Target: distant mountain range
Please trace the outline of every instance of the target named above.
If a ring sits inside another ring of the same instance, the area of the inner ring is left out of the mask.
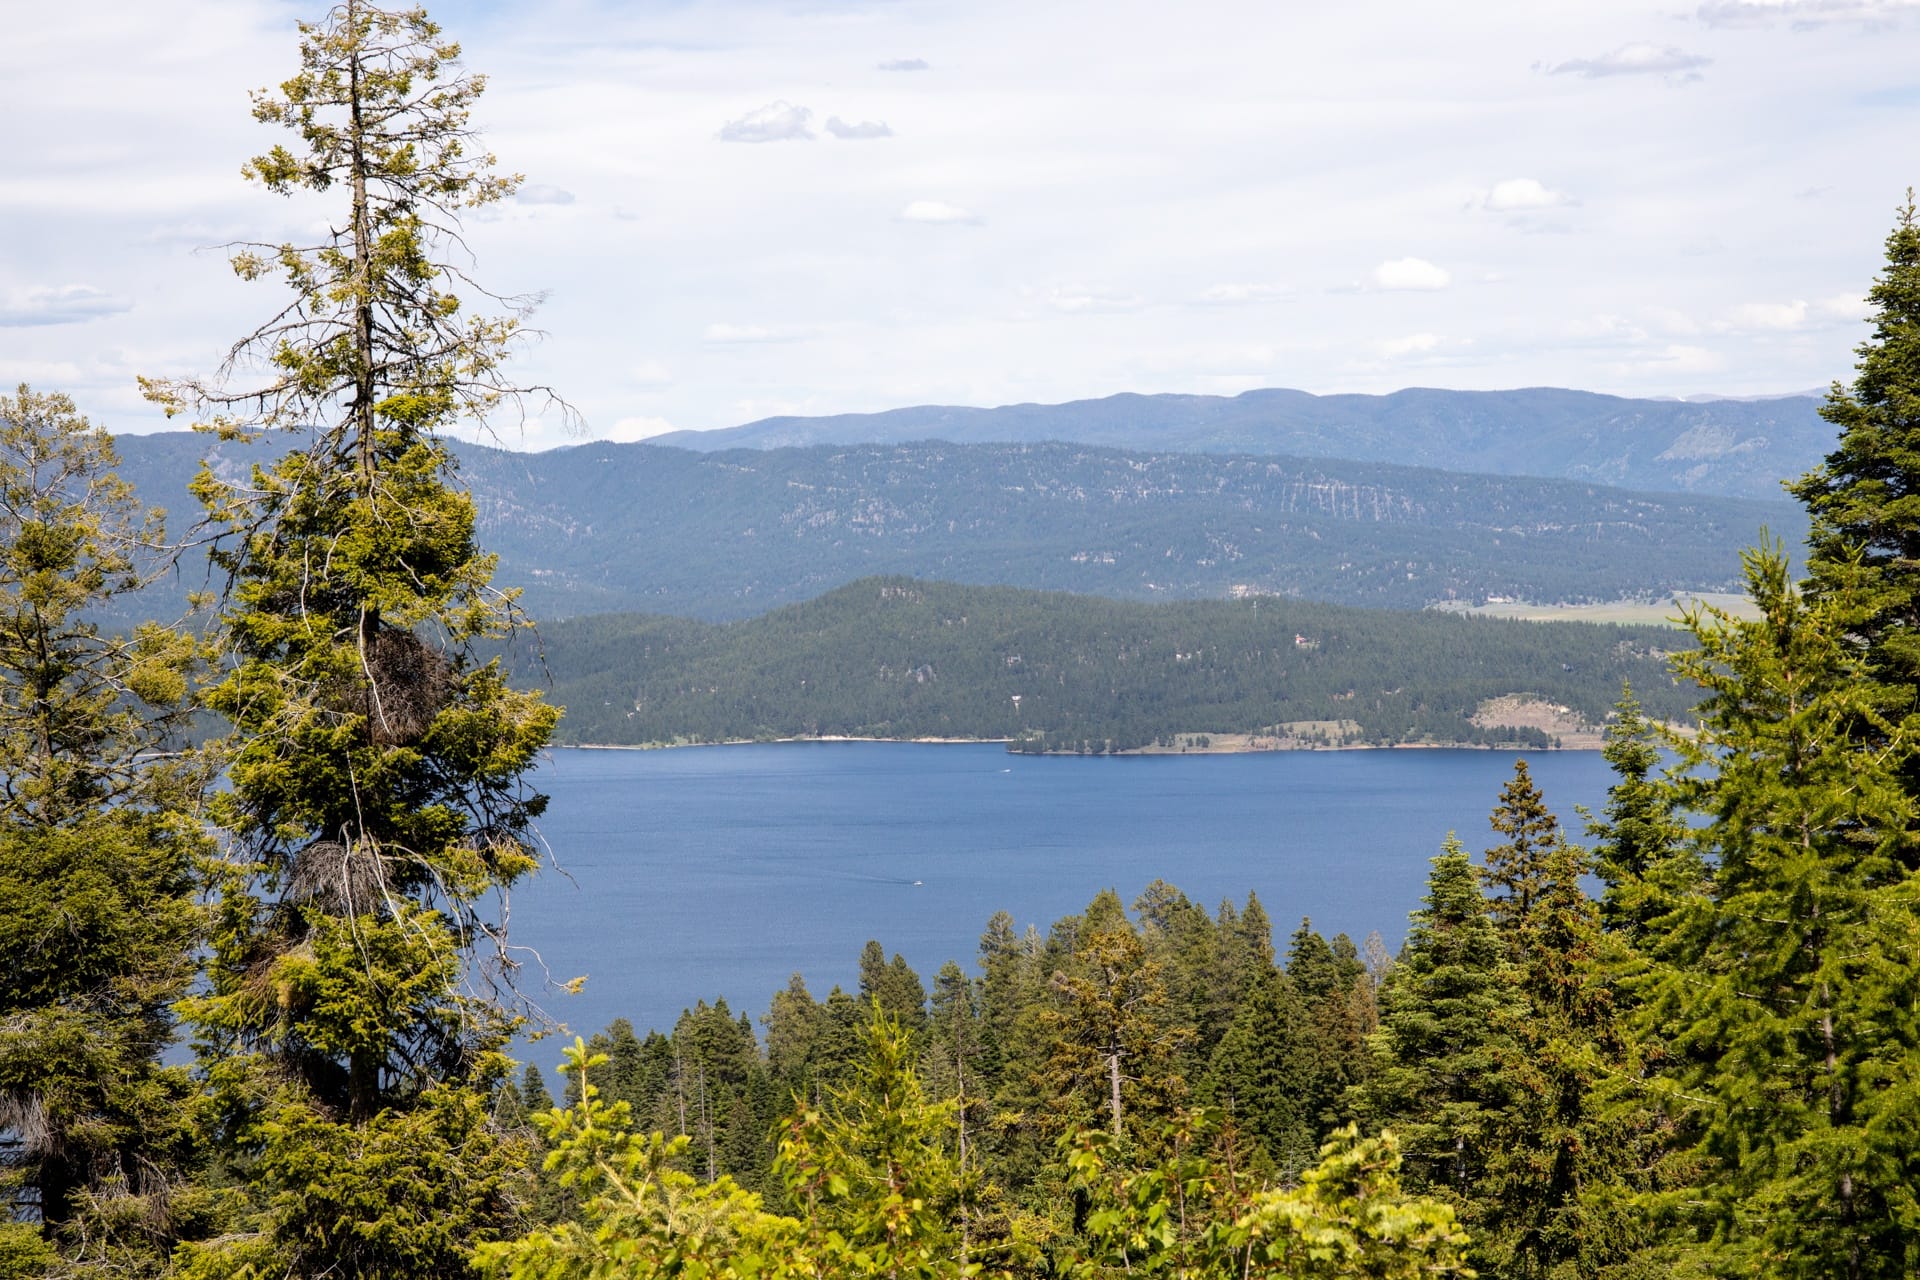
[[[596,443],[531,455],[462,446],[461,475],[477,497],[485,547],[500,554],[499,582],[521,587],[536,619],[633,610],[720,620],[754,615],[878,572],[1148,600],[1273,594],[1386,608],[1505,598],[1578,601],[1725,589],[1738,578],[1738,552],[1766,525],[1796,544],[1805,529],[1803,513],[1789,502],[1636,492],[1562,480],[1466,474],[1365,462],[1124,450],[1076,444],[909,444],[697,452],[661,446]],[[263,449],[246,450],[189,432],[121,438],[122,472],[145,500],[173,510],[176,536],[197,512],[185,486],[209,449],[219,472],[237,477]],[[204,584],[205,569],[187,565],[170,592]],[[168,604],[152,597],[134,607],[161,612]]]
[[[1484,474],[1553,477],[1649,490],[1770,498],[1780,497],[1780,480],[1803,474],[1832,449],[1837,432],[1818,416],[1816,396],[1676,400],[1629,399],[1553,387],[1488,392],[1409,389],[1386,395],[1314,395],[1296,390],[1255,390],[1234,397],[1126,394],[1054,405],[1021,404],[992,408],[921,406],[868,414],[769,418],[732,428],[658,436],[652,443],[705,451],[910,442],[1019,443],[1055,441],[1159,452],[1238,453],[1405,464]]]

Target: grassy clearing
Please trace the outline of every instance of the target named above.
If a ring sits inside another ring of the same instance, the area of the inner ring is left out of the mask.
[[[1620,601],[1580,605],[1511,603],[1482,605],[1465,611],[1476,615],[1533,621],[1580,621],[1602,623],[1679,626],[1682,609],[1696,601],[1719,608],[1737,617],[1752,618],[1758,614],[1749,598],[1739,593],[1694,593],[1661,601]]]

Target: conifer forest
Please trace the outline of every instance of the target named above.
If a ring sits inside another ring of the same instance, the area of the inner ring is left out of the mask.
[[[1920,1275],[1920,217],[1910,190],[1893,218],[1856,367],[1824,403],[1838,446],[1790,488],[1812,528],[1804,553],[1764,539],[1741,564],[1750,612],[1695,605],[1641,689],[1608,687],[1608,800],[1576,831],[1561,828],[1522,761],[1501,793],[1465,804],[1457,828],[1496,833],[1484,857],[1444,842],[1400,950],[1270,917],[1256,896],[1209,906],[1160,881],[1129,902],[1107,889],[1043,932],[993,915],[971,960],[925,975],[869,940],[855,990],[812,991],[798,973],[758,1019],[716,998],[666,1028],[552,1036],[508,938],[507,891],[548,868],[531,772],[563,714],[501,650],[535,621],[498,588],[447,433],[513,411],[570,412],[561,392],[515,378],[535,300],[488,293],[462,250],[460,220],[512,196],[521,178],[494,164],[473,118],[486,84],[423,11],[345,0],[299,30],[297,71],[252,104],[276,141],[244,170],[264,192],[327,204],[311,241],[234,245],[230,267],[258,295],[260,322],[204,373],[143,378],[147,398],[217,439],[257,441],[271,456],[243,477],[200,471],[197,512],[151,512],[117,476],[113,440],[61,391],[23,386],[0,399],[0,1189],[0,1276],[204,1280],[1114,1277],[1835,1277],[1872,1280]],[[181,619],[109,624],[191,544],[212,557],[212,586]]]

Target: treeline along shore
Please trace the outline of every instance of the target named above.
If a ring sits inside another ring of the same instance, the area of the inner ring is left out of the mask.
[[[862,580],[810,601],[730,625],[648,615],[599,615],[544,624],[537,647],[521,638],[507,651],[516,679],[551,679],[554,700],[568,707],[559,741],[579,745],[635,746],[831,738],[1008,741],[1016,750],[1089,752],[1432,745],[1556,746],[1555,724],[1603,725],[1624,683],[1632,685],[1655,718],[1681,720],[1694,699],[1666,669],[1666,655],[1685,634],[1660,627],[1520,622],[1440,613],[1365,610],[1272,597],[1227,601],[1140,603],[1066,594],[883,577]]]

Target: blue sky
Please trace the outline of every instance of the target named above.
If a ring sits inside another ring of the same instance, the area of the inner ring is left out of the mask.
[[[554,383],[583,410],[588,436],[631,439],[667,429],[720,427],[771,414],[875,410],[904,404],[1054,401],[1127,391],[1232,393],[1263,385],[1334,391],[1562,385],[1630,394],[1767,393],[1815,387],[1849,371],[1867,287],[1902,191],[1920,172],[1920,5],[1826,0],[1505,3],[1040,2],[601,3],[430,5],[492,87],[476,113],[504,167],[527,175],[521,200],[470,226],[482,281],[503,292],[547,291],[524,377]],[[135,375],[203,371],[279,301],[272,285],[234,282],[211,243],[294,234],[329,212],[249,188],[239,164],[275,139],[248,116],[246,92],[291,73],[298,7],[279,0],[206,0],[184,7],[101,0],[13,14],[0,108],[9,124],[0,181],[0,379],[71,391],[98,422],[123,431],[163,425],[137,397]],[[534,448],[567,441],[557,424],[534,421],[505,438]]]

